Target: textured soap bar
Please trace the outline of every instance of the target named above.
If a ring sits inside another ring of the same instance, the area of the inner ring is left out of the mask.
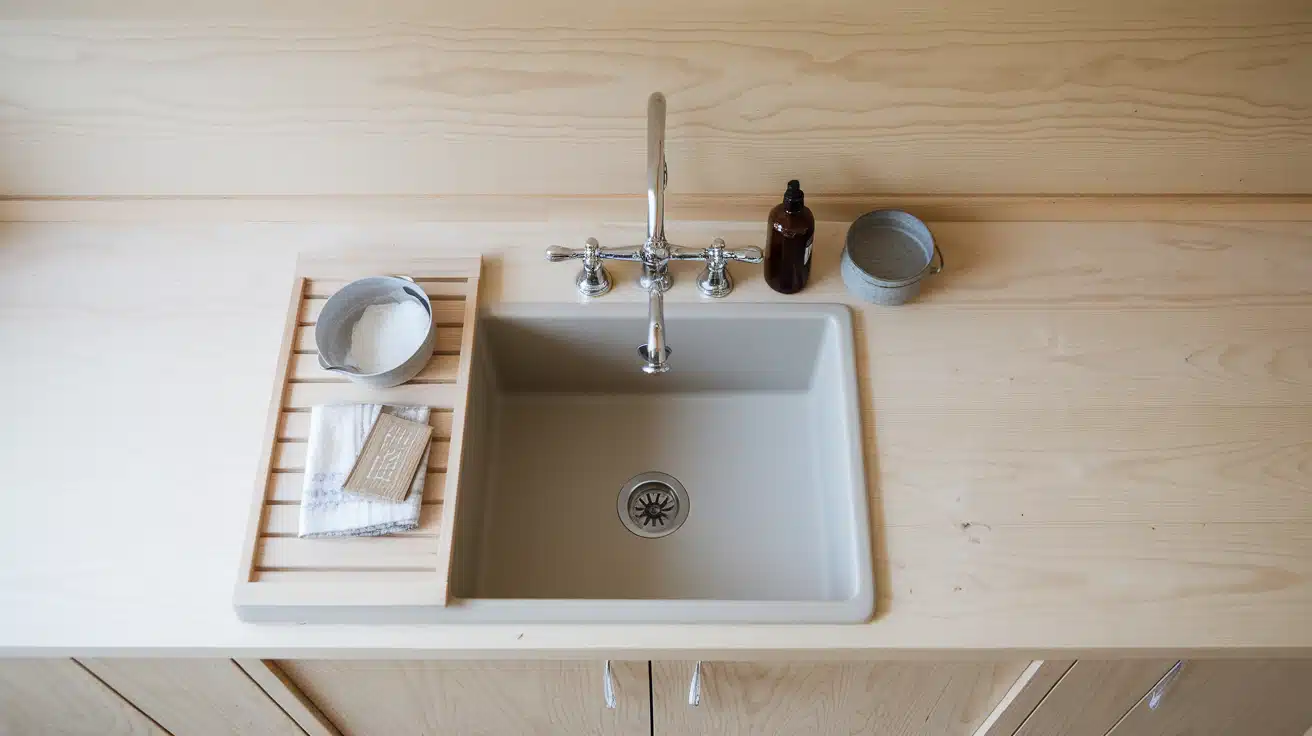
[[[414,477],[432,433],[432,426],[403,419],[387,413],[380,413],[369,434],[342,490],[396,502],[404,500],[410,491]]]

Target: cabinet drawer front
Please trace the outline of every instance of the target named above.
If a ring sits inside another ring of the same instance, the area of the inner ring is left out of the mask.
[[[604,661],[496,661],[285,661],[277,663],[281,670],[345,736],[370,736],[377,734],[555,734],[609,736],[650,736],[650,698],[647,662],[611,662],[616,706],[608,709],[604,685]]]
[[[109,736],[169,736],[162,728],[80,664],[70,659],[0,659],[0,734],[67,734]]]
[[[930,734],[937,736],[971,736],[1031,663],[1027,660],[977,663],[910,663],[890,662],[794,663],[702,662],[699,705],[689,705],[695,662],[653,662],[653,720],[655,736],[682,736],[694,734],[769,734],[780,736],[836,733],[887,736]]]
[[[1251,734],[1265,736],[1302,736],[1312,728],[1312,660],[1193,660],[1184,662],[1178,672],[1147,692],[1107,736],[1173,736],[1180,733],[1195,736],[1227,736],[1231,734]]]
[[[1015,732],[1015,736],[1104,736],[1117,722],[1175,664],[1175,660],[1079,660],[1071,667]]]

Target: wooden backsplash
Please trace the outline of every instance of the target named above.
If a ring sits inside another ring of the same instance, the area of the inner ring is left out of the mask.
[[[954,0],[939,4],[883,0],[545,0],[387,0],[290,4],[210,0],[190,4],[135,0],[110,2],[7,2],[0,25],[0,195],[637,194],[643,188],[645,97],[658,88],[669,95],[670,192],[777,194],[787,178],[799,177],[811,193],[1187,193],[1286,194],[1312,192],[1312,4],[1304,0]]]

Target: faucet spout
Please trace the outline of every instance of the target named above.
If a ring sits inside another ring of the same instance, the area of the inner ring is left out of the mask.
[[[664,147],[666,116],[666,97],[660,92],[655,92],[650,95],[648,102],[647,148],[647,247],[659,249],[666,244],[664,228],[664,192],[667,176]]]
[[[663,310],[663,291],[658,288],[649,288],[649,322],[647,343],[639,348],[639,353],[643,360],[642,370],[649,374],[666,373],[669,369],[669,357],[672,351],[665,343],[665,326]]]

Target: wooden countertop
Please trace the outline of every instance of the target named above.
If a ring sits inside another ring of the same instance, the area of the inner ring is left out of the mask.
[[[5,508],[0,515],[0,654],[438,657],[970,658],[987,656],[1312,654],[1312,225],[1305,223],[932,223],[948,264],[915,305],[885,309],[855,304],[879,595],[877,619],[859,626],[476,626],[321,627],[242,624],[231,611],[231,596],[294,258],[298,250],[380,247],[485,253],[485,300],[573,301],[572,268],[541,261],[542,247],[595,235],[605,244],[639,241],[642,225],[518,222],[501,224],[0,225],[0,394],[6,416],[0,450]],[[821,223],[812,286],[797,299],[850,302],[836,272],[844,223]],[[757,241],[760,224],[670,224],[673,240],[692,244],[723,233],[732,245]],[[755,268],[736,266],[736,302],[775,300]],[[622,264],[612,301],[644,299]],[[697,299],[687,270],[669,298]]]

